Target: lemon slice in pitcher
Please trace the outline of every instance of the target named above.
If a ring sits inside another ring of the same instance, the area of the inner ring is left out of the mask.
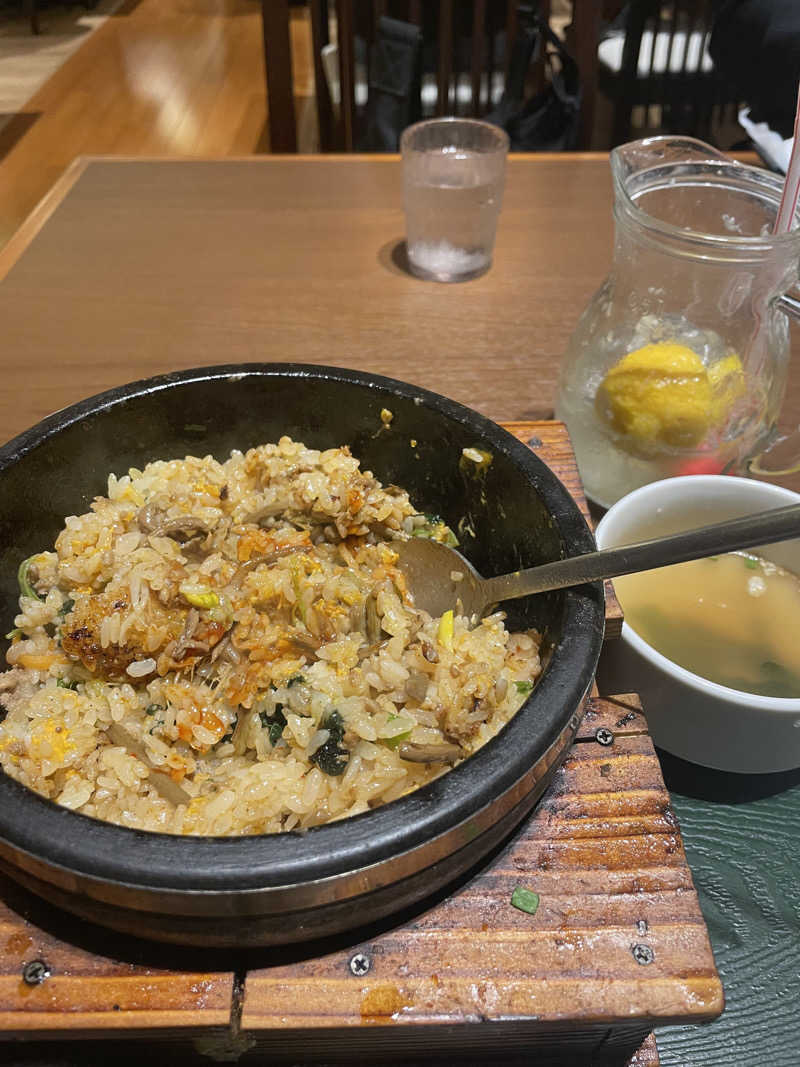
[[[739,357],[732,353],[708,368],[693,350],[677,342],[669,341],[647,345],[626,355],[610,369],[597,391],[595,402],[598,413],[620,436],[620,443],[632,452],[647,456],[668,449],[689,449],[697,447],[711,429],[723,426],[733,405],[744,390],[744,376]]]

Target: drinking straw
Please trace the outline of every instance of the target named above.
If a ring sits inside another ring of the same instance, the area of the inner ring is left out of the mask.
[[[798,90],[798,99],[793,132],[793,145],[780,205],[774,227],[773,233],[777,235],[788,233],[794,220],[800,193],[800,84]]]

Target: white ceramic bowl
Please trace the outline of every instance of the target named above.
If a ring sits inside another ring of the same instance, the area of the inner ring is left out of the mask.
[[[637,692],[641,696],[654,743],[670,753],[708,767],[744,773],[784,771],[800,766],[800,699],[772,698],[735,690],[710,681],[684,669],[655,650],[625,623],[619,640],[606,643],[597,677],[601,693]],[[596,531],[597,548],[608,548],[798,502],[800,495],[773,485],[743,478],[709,475],[672,478],[646,485],[618,501],[601,520]],[[800,575],[800,539],[757,549],[760,555]]]

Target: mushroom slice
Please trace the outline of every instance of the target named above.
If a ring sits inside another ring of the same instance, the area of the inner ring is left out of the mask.
[[[238,712],[237,720],[231,740],[237,756],[242,755],[246,749],[246,736],[252,717],[254,713],[252,709],[246,709],[240,708]]]
[[[290,629],[287,634],[288,639],[295,645],[304,651],[310,653],[314,653],[324,644],[323,640],[309,633],[296,629]]]
[[[128,750],[149,768],[148,780],[163,798],[176,806],[182,804],[188,805],[191,800],[190,795],[178,784],[171,779],[167,774],[152,767],[143,745],[123,726],[119,723],[114,722],[109,725],[106,732],[113,743]]]
[[[199,535],[208,535],[214,528],[215,524],[194,516],[187,515],[164,519],[153,507],[145,505],[137,514],[137,523],[141,531],[152,536],[166,536],[178,541],[184,541],[189,540]]]
[[[365,634],[368,645],[374,645],[380,641],[382,632],[382,626],[377,607],[377,600],[375,594],[371,594],[366,598],[365,605]]]
[[[291,508],[291,503],[289,499],[273,502],[245,515],[240,521],[247,524],[258,524],[264,520],[278,516],[279,514],[288,512]]]
[[[440,762],[453,763],[464,756],[464,751],[456,744],[416,744],[409,741],[399,746],[397,751],[401,759],[411,762],[420,763],[433,763]]]
[[[233,626],[214,647],[211,653],[210,660],[213,665],[219,658],[223,662],[235,666],[241,662],[241,656],[237,649],[232,644],[231,637],[233,630]]]
[[[185,621],[183,631],[177,640],[174,648],[171,653],[173,659],[178,660],[182,659],[187,648],[194,647],[194,643],[192,639],[194,632],[200,621],[200,615],[196,608],[192,607],[188,612]]]
[[[421,704],[425,700],[430,682],[429,676],[421,671],[414,671],[412,670],[406,683],[406,692],[409,697]]]

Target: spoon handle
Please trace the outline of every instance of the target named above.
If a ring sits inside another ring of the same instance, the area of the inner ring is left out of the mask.
[[[486,585],[487,600],[493,603],[541,592],[573,586],[597,580],[653,569],[664,566],[789,539],[800,536],[800,503],[672,535],[568,558],[487,580]]]

